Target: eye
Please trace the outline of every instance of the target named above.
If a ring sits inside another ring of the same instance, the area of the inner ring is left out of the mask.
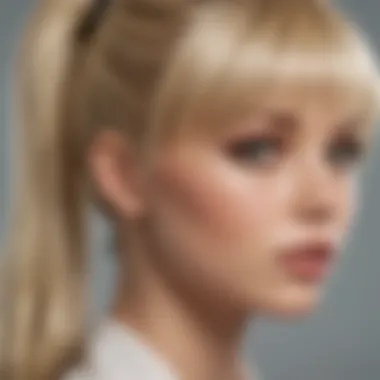
[[[242,162],[247,164],[252,163],[256,165],[270,165],[276,163],[280,157],[282,153],[282,143],[281,139],[272,137],[263,137],[259,138],[253,138],[247,139],[230,144],[228,150],[230,155],[235,159]]]
[[[328,159],[331,164],[340,168],[347,168],[355,166],[361,162],[364,155],[364,145],[359,139],[351,138],[344,138],[336,141],[329,147],[328,154]]]

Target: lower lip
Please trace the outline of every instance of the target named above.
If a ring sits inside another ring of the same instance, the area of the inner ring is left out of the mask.
[[[290,255],[284,257],[283,263],[287,270],[293,275],[301,279],[308,280],[316,281],[320,280],[325,276],[327,271],[329,267],[330,261],[328,255],[322,254],[314,254],[305,252],[305,253]]]

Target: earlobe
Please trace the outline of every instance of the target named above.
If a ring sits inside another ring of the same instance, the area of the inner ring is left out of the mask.
[[[142,192],[140,192],[138,157],[132,148],[132,144],[120,132],[109,130],[100,133],[94,138],[89,150],[89,162],[90,170],[96,191],[101,199],[109,205],[115,214],[122,218],[133,219],[140,217],[144,209],[143,205]]]

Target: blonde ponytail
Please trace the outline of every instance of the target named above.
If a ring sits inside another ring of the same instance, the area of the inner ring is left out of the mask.
[[[84,258],[84,194],[84,163],[80,130],[75,130],[77,126],[70,110],[70,92],[75,90],[72,78],[78,57],[77,47],[78,30],[90,8],[90,0],[44,0],[41,4],[28,28],[23,46],[17,81],[20,85],[17,91],[20,103],[17,113],[21,113],[23,144],[22,172],[16,187],[20,190],[15,199],[15,212],[10,240],[9,257],[3,297],[1,307],[1,328],[0,380],[37,380],[58,379],[61,373],[74,359],[79,349],[83,327],[83,296],[85,277]]]

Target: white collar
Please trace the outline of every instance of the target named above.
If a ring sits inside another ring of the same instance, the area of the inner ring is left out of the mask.
[[[79,369],[72,372],[64,380],[133,380],[137,379],[150,380],[178,380],[178,378],[168,364],[153,349],[143,342],[136,332],[126,326],[120,324],[113,320],[108,320],[102,323],[90,341],[87,354],[87,358],[84,363]]]
[[[70,374],[62,380],[133,380],[137,379],[142,380],[179,380],[179,377],[166,361],[151,347],[146,344],[136,331],[123,324],[111,319],[107,319],[96,331],[90,342],[87,358],[84,364],[80,369],[70,373]],[[256,380],[262,378],[258,375],[256,369],[251,375],[247,367],[247,374],[246,378]]]

